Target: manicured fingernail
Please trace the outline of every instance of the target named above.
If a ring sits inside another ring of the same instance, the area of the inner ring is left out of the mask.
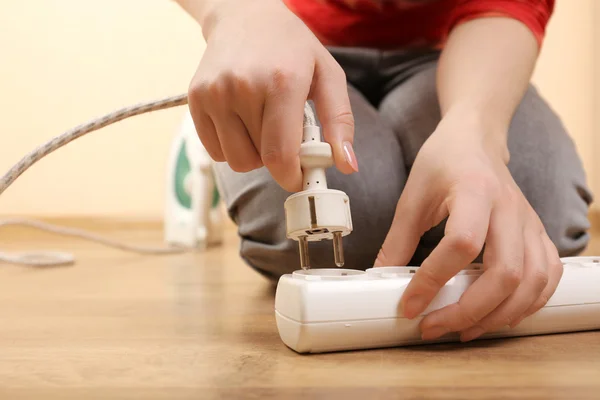
[[[359,170],[357,161],[356,156],[351,143],[346,141],[347,142],[343,142],[344,155],[347,163],[352,167],[354,171],[358,172]]]
[[[485,331],[482,327],[476,326],[475,326],[468,329],[461,334],[460,338],[461,342],[465,342],[473,340],[479,337],[485,333]]]
[[[422,340],[434,340],[439,338],[449,333],[450,331],[449,329],[443,326],[434,326],[422,332]]]
[[[414,318],[420,314],[427,306],[427,302],[425,298],[417,295],[409,298],[404,302],[403,307],[403,312],[405,317],[410,319]]]

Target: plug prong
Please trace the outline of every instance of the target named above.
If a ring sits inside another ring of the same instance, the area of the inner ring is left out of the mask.
[[[307,236],[301,236],[297,239],[299,239],[299,243],[300,263],[302,270],[306,270],[310,269],[310,262],[308,244]]]
[[[341,232],[333,232],[333,240],[334,260],[337,267],[343,267],[345,262],[344,257],[343,249],[342,234]]]

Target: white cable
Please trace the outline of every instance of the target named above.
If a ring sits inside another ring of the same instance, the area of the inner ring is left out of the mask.
[[[313,110],[307,101],[306,103],[305,101],[304,112],[304,119],[303,123],[304,127],[311,126],[317,126],[316,118]]]
[[[66,145],[76,139],[89,133],[128,118],[150,112],[181,106],[189,102],[186,94],[180,95],[126,107],[76,127],[56,137],[29,153],[10,169],[0,180],[0,196],[20,176],[35,163],[52,152]],[[143,254],[175,254],[189,251],[189,249],[181,248],[150,248],[125,244],[79,229],[62,227],[30,219],[7,219],[0,221],[0,227],[19,225],[37,229],[61,235],[83,239],[126,251]],[[0,252],[0,262],[32,266],[50,266],[69,265],[74,263],[75,259],[71,254],[59,252],[33,252],[14,254]],[[304,125],[316,125],[316,120],[314,114],[307,102],[304,111]]]
[[[142,254],[152,254],[156,255],[167,254],[178,254],[188,250],[181,248],[155,248],[124,244],[81,229],[63,227],[31,219],[19,218],[0,220],[0,227],[9,226],[24,226],[64,236],[73,237],[91,241],[110,247],[126,251]],[[0,261],[23,265],[36,266],[52,266],[69,265],[74,263],[75,259],[73,255],[67,253],[57,252],[29,252],[27,253],[14,254],[0,253]]]

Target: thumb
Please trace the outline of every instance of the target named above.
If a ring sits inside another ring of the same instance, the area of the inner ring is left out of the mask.
[[[311,93],[311,97],[315,105],[318,118],[321,124],[325,141],[331,145],[335,164],[338,170],[347,175],[358,171],[358,162],[353,148],[354,134],[354,119],[349,98],[345,74],[339,65],[334,61],[327,63],[321,62],[316,64]]]

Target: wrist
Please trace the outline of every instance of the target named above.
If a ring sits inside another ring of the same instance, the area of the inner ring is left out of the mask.
[[[205,0],[201,9],[198,13],[196,17],[197,21],[201,27],[203,36],[205,40],[208,40],[211,32],[213,31],[214,27],[222,17],[223,14],[222,9],[228,7],[229,0]]]
[[[503,163],[508,164],[510,157],[507,144],[509,124],[498,118],[485,110],[480,108],[476,105],[457,105],[450,108],[443,114],[441,124],[447,126],[443,131],[447,134],[467,143],[476,143],[481,145],[487,153],[494,157],[499,158]]]
[[[201,8],[195,17],[202,28],[202,32],[205,40],[208,40],[212,32],[221,21],[229,15],[235,12],[242,12],[243,14],[253,14],[250,12],[241,11],[240,9],[243,8],[254,10],[260,7],[262,9],[267,6],[280,2],[282,0],[245,0],[242,2],[239,0],[203,0]],[[253,17],[251,15],[247,15],[248,19]]]

